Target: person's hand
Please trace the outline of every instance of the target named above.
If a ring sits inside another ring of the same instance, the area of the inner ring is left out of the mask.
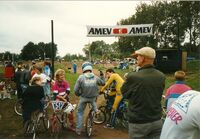
[[[68,95],[67,92],[64,96],[65,99]]]

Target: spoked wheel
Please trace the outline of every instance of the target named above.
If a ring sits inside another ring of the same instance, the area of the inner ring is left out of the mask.
[[[92,134],[93,120],[93,116],[92,112],[90,112],[86,119],[86,124],[85,129],[86,127],[86,133],[89,138]]]
[[[38,131],[43,132],[48,131],[48,130],[50,126],[50,122],[48,118],[48,117],[45,116],[40,118],[37,126],[38,126],[37,129],[38,127]]]
[[[47,112],[45,112],[43,117],[42,118],[43,126],[46,131],[49,129],[50,125],[49,117],[48,116]]]
[[[14,106],[14,110],[17,115],[22,116],[22,100],[21,99],[17,101]]]
[[[28,122],[27,120],[24,126],[24,135],[27,136],[33,136],[33,139],[35,139],[36,134],[35,131],[35,127],[33,121],[29,120]]]
[[[59,139],[60,133],[62,129],[61,124],[59,122],[58,118],[56,116],[52,116],[52,118],[50,120],[50,128],[49,128],[51,136],[52,139]]]
[[[99,112],[98,113],[94,113],[94,115],[93,120],[95,124],[101,124],[105,122],[106,120],[106,116],[105,112],[100,109],[99,108]]]
[[[123,110],[122,113],[122,119],[121,123],[122,121],[122,126],[127,129],[128,129],[128,121],[127,110]]]
[[[67,129],[68,126],[67,121],[67,114],[65,113],[63,113],[61,117],[62,123],[62,127],[63,129]]]

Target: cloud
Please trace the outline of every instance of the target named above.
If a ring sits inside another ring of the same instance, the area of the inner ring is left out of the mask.
[[[8,51],[12,52],[19,53],[23,47],[25,45],[30,41],[37,43],[41,42],[41,41],[46,43],[51,42],[51,20],[54,20],[54,42],[57,44],[59,55],[63,56],[67,53],[76,54],[83,54],[82,50],[85,44],[97,40],[103,40],[107,43],[111,43],[117,40],[116,38],[90,38],[86,37],[86,25],[116,25],[117,22],[121,20],[129,17],[135,13],[135,7],[141,2],[137,1],[26,1],[28,2],[22,1],[0,1],[0,16],[1,20],[0,25],[0,52]]]

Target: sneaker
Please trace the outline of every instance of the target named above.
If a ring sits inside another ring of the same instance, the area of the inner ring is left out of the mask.
[[[114,125],[113,127],[111,124],[107,124],[103,127],[106,128],[114,129]]]

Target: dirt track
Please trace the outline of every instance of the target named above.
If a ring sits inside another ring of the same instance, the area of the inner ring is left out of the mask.
[[[2,115],[0,122],[0,139],[27,139],[23,136],[22,121],[22,117],[15,114],[13,108],[14,104],[14,100],[0,100],[0,115]],[[94,128],[93,134],[91,138],[92,139],[126,139],[128,138],[128,134],[127,131],[121,128],[111,129],[107,129],[102,126],[104,125],[95,125]],[[65,129],[61,135],[61,138],[59,139],[67,139],[65,138],[72,139],[85,139],[87,138],[85,133],[83,132],[81,136],[76,135],[76,133]],[[50,134],[48,132],[46,133],[38,134],[37,139],[46,139],[50,138]],[[100,104],[103,100],[102,95],[98,100],[98,104]]]

